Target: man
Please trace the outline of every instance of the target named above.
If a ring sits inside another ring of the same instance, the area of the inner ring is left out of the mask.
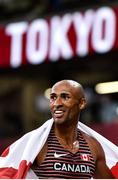
[[[70,80],[63,80],[56,83],[52,88],[50,96],[50,107],[53,119],[47,121],[44,125],[37,129],[28,133],[22,137],[12,145],[5,150],[0,158],[0,178],[22,179],[23,178],[58,178],[83,179],[92,178],[109,179],[114,178],[111,172],[106,164],[105,155],[102,147],[98,141],[94,138],[80,130],[80,128],[85,128],[85,131],[89,131],[89,128],[79,123],[79,130],[78,127],[78,121],[80,114],[81,110],[84,109],[86,105],[86,101],[83,88],[80,84],[74,81]],[[109,146],[106,147],[114,147],[115,153],[118,149],[116,146],[109,142],[108,141]],[[113,162],[112,167],[117,161],[118,156],[116,154],[114,164]],[[102,141],[107,141],[104,137]],[[100,134],[98,138],[102,139]]]
[[[64,81],[57,82],[52,88],[50,96],[50,107],[53,119],[54,119],[54,123],[48,138],[43,148],[36,158],[36,160],[33,168],[35,172],[39,178],[70,178],[85,179],[94,177],[107,179],[114,178],[111,172],[108,168],[105,161],[105,156],[103,150],[101,146],[97,140],[78,130],[77,125],[81,110],[85,108],[86,105],[86,101],[83,88],[80,84],[74,81],[70,80],[62,80]]]

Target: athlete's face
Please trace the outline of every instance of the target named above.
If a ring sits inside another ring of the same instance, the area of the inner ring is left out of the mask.
[[[67,122],[65,123],[70,123],[77,122],[80,111],[80,100],[77,94],[78,92],[76,88],[71,86],[69,83],[60,83],[54,86],[53,87],[51,91],[50,98],[50,107],[52,115],[53,118],[56,123],[61,124]]]

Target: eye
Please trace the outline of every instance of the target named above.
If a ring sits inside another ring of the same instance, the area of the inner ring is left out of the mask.
[[[56,96],[54,95],[50,95],[50,101],[52,101],[56,100]]]
[[[65,100],[69,100],[70,98],[71,97],[67,94],[62,94],[61,97]]]

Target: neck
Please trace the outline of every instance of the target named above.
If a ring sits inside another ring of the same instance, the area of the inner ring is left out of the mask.
[[[69,126],[66,126],[66,127],[62,125],[55,125],[55,134],[57,137],[59,139],[68,145],[72,145],[77,139],[77,126],[71,126],[73,125]]]

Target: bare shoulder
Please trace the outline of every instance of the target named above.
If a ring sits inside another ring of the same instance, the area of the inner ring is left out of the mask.
[[[92,137],[81,131],[83,135],[84,138],[88,144],[89,147],[94,159],[95,159],[96,168],[95,173],[95,174],[94,178],[101,179],[114,179],[114,178],[109,168],[106,163],[105,154],[103,149],[101,145],[97,140],[95,137]]]
[[[102,156],[103,157],[104,157],[104,153],[103,149],[101,145],[96,138],[85,133],[81,131],[81,133],[82,133],[84,138],[88,144],[88,145],[95,160],[96,160]]]
[[[87,142],[87,143],[92,145],[93,147],[97,145],[97,146],[101,146],[97,139],[94,137],[87,134],[82,131],[80,132],[84,135],[83,136]]]

